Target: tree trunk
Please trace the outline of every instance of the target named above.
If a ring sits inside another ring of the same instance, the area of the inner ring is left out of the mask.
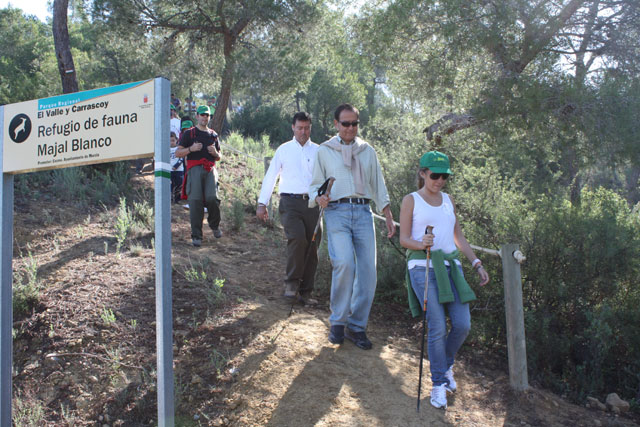
[[[71,93],[79,91],[78,86],[76,72],[70,48],[67,20],[68,0],[54,0],[53,15],[53,33],[55,49],[62,85],[63,93]]]
[[[212,127],[217,133],[221,133],[224,120],[229,103],[232,84],[236,61],[233,52],[236,38],[233,34],[225,33],[224,36],[224,55],[225,63],[222,76],[221,85],[221,91],[213,118],[211,119]]]

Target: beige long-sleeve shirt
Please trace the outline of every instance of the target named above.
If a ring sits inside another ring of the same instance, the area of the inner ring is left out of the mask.
[[[309,207],[316,207],[315,199],[319,187],[330,177],[334,177],[335,181],[330,194],[331,200],[336,200],[346,197],[356,197],[372,199],[375,203],[377,210],[382,211],[390,202],[381,167],[374,149],[366,141],[359,140],[367,145],[365,149],[357,154],[364,174],[365,194],[357,194],[351,169],[345,166],[340,152],[328,147],[325,141],[318,149],[313,170],[311,183],[309,187]]]

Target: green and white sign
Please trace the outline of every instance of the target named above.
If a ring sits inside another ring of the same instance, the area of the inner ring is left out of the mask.
[[[18,173],[130,159],[154,155],[154,80],[148,80],[99,89],[12,104],[4,106],[3,153],[3,169],[5,173]]]

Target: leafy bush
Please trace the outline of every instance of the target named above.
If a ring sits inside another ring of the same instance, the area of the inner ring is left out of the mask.
[[[636,352],[640,345],[640,333],[636,327],[639,317],[640,292],[637,287],[637,281],[640,276],[640,223],[620,196],[602,188],[595,190],[582,190],[580,206],[573,206],[565,202],[537,211],[539,223],[527,248],[529,259],[524,280],[532,285],[526,286],[524,294],[527,314],[527,333],[530,366],[537,377],[544,383],[579,399],[588,394],[605,394],[615,390],[622,395],[632,396],[638,388],[639,378],[627,372],[640,372],[640,359]]]
[[[126,195],[130,192],[131,188],[129,179],[131,175],[130,171],[129,162],[124,161],[100,165],[92,167],[86,167],[90,169],[86,172],[88,180],[88,196],[93,203],[101,202],[106,203],[112,203],[118,200],[120,196]]]
[[[240,133],[244,136],[259,139],[264,135],[268,135],[270,142],[276,146],[292,138],[291,123],[291,117],[287,117],[278,106],[272,105],[262,105],[256,108],[249,105],[240,113],[235,115],[231,122],[231,127],[232,131]]]
[[[503,243],[518,242],[528,259],[522,267],[524,309],[529,373],[532,378],[545,386],[579,401],[589,394],[602,396],[614,391],[629,398],[638,393],[640,360],[635,351],[640,347],[640,334],[638,330],[640,294],[636,284],[640,274],[640,221],[620,195],[602,188],[582,190],[580,204],[574,205],[562,198],[554,199],[543,196],[526,198],[514,180],[508,180],[491,171],[499,170],[492,163],[482,167],[464,166],[449,187],[455,198],[461,223],[469,242],[497,248]],[[478,289],[470,341],[502,348],[506,341],[502,272],[497,259],[483,257],[492,278],[490,286]]]
[[[59,200],[76,202],[83,206],[89,203],[93,204],[102,203],[110,204],[116,202],[121,195],[126,195],[132,190],[129,182],[130,174],[128,162],[124,161],[90,166],[80,166],[33,173],[28,175],[19,175],[15,185],[18,190],[18,197],[26,197],[30,195],[35,198],[42,192],[50,192]]]

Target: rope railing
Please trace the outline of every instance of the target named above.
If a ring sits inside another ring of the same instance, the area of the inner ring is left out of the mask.
[[[225,148],[235,152],[239,154],[241,154],[247,157],[254,159],[258,161],[262,161],[264,159],[258,158],[243,152],[233,147],[228,144],[221,142],[220,141],[220,145]]]

